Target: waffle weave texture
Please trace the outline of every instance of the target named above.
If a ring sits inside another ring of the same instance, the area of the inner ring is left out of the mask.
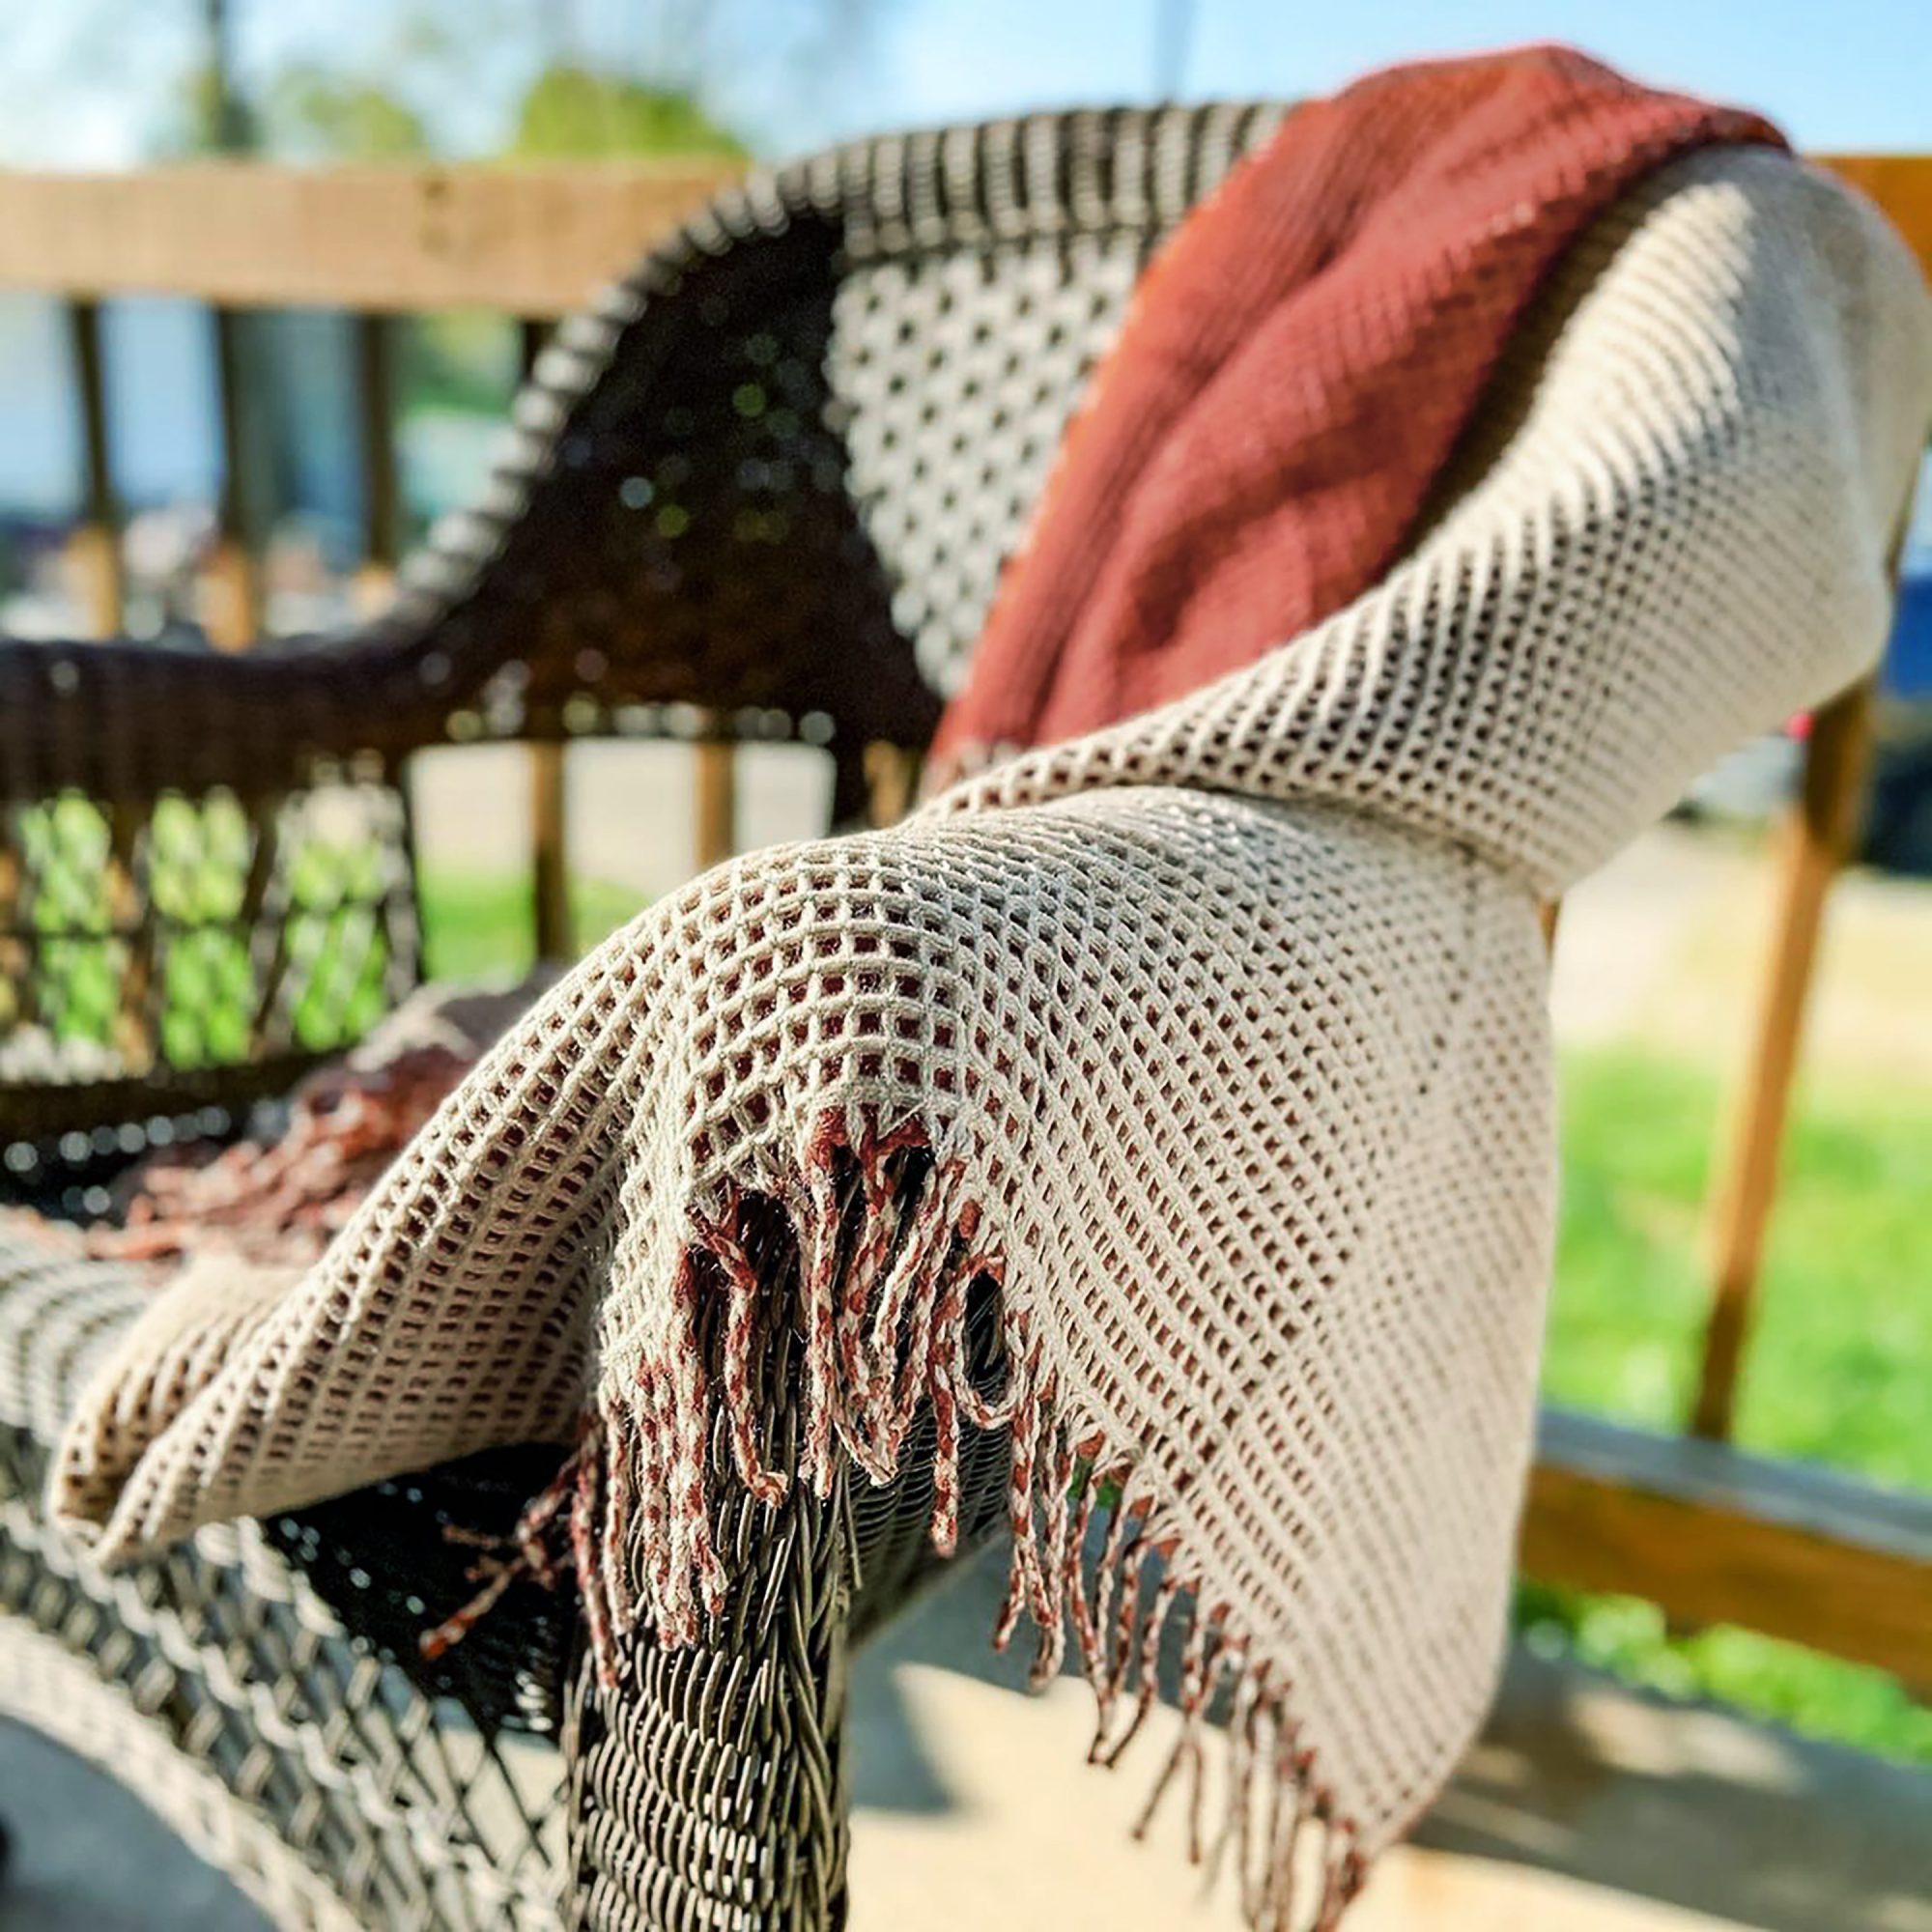
[[[960,693],[940,723],[931,768],[942,775],[979,769],[997,749],[1059,743],[1188,694],[1335,612],[1370,587],[1401,554],[1523,310],[1579,231],[1649,172],[1688,151],[1724,143],[1783,144],[1761,117],[1642,86],[1571,47],[1532,46],[1495,54],[1391,67],[1296,110],[1187,217],[1140,280],[1125,325],[1068,431],[1019,564],[1008,573]]]
[[[1736,148],[1678,160],[1591,225],[1515,336],[1435,523],[1382,582],[1305,635],[1170,707],[1001,767],[892,830],[759,852],[700,877],[586,957],[484,1061],[297,1286],[233,1302],[161,1294],[99,1372],[64,1441],[54,1502],[117,1553],[164,1543],[212,1519],[271,1511],[498,1442],[591,1435],[571,1512],[585,1612],[599,1643],[647,1622],[667,1643],[695,1639],[729,1584],[729,1554],[712,1548],[706,1444],[723,1418],[752,1491],[895,1468],[915,1412],[937,1418],[936,1536],[952,1534],[960,1429],[1012,1432],[1013,1612],[1042,1625],[1047,1668],[1074,1642],[1118,1744],[1147,1681],[1134,1662],[1183,1597],[1181,1771],[1200,1777],[1208,1710],[1229,1720],[1220,1814],[1257,1923],[1333,1922],[1372,1857],[1430,1801],[1482,1717],[1498,1655],[1533,1406],[1555,1193],[1550,1057],[1536,906],[1606,858],[1724,751],[1867,671],[1889,622],[1888,558],[1932,413],[1932,308],[1904,247],[1862,202],[1782,154]],[[765,1467],[758,1338],[769,1288],[740,1236],[774,1202],[797,1233],[807,1444],[796,1470]],[[1003,1386],[975,1383],[966,1364],[966,1286],[997,1284],[1008,1354]],[[1295,1906],[1295,1844],[1321,1850]]]

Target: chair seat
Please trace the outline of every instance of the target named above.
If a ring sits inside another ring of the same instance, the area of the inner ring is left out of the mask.
[[[51,1435],[76,1391],[149,1292],[126,1264],[87,1259],[68,1229],[40,1229],[18,1212],[0,1223],[0,1709],[120,1775],[198,1851],[228,1870],[279,1925],[554,1926],[562,1880],[556,1741],[567,1605],[533,1586],[512,1590],[474,1640],[427,1664],[413,1640],[440,1602],[469,1594],[463,1572],[472,1554],[440,1534],[445,1522],[499,1532],[556,1463],[554,1450],[508,1451],[267,1522],[217,1526],[160,1559],[104,1571],[76,1535],[48,1523],[41,1507]]]
[[[492,1451],[265,1520],[212,1526],[165,1556],[105,1570],[75,1533],[48,1522],[42,1506],[51,1444],[77,1394],[156,1289],[150,1274],[124,1262],[92,1258],[72,1227],[14,1209],[0,1217],[0,1714],[27,1722],[121,1776],[196,1850],[226,1870],[278,1925],[552,1928],[563,1922],[586,1863],[629,1874],[653,1855],[603,1783],[627,1781],[639,1737],[659,1751],[693,1747],[700,1707],[681,1676],[613,1689],[580,1671],[573,1710],[565,1712],[576,1616],[573,1593],[518,1581],[452,1647],[427,1659],[418,1639],[475,1594],[476,1539],[504,1536],[556,1475],[564,1453],[553,1444]],[[864,1641],[943,1567],[929,1544],[930,1454],[919,1453],[891,1488],[856,1487],[845,1499],[846,1534],[824,1543],[842,1579],[838,1641]],[[1003,1520],[1007,1486],[1005,1438],[973,1436],[964,1455],[964,1536],[982,1542]],[[567,1721],[580,1742],[572,1803],[559,1746]],[[695,1784],[693,1832],[716,1831],[700,1804]],[[706,1654],[708,1670],[739,1654],[727,1647]],[[590,1821],[567,1847],[573,1809]]]

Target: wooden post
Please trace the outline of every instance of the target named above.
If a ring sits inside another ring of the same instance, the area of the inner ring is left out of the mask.
[[[520,381],[526,383],[531,380],[535,365],[549,337],[550,326],[540,319],[526,317],[518,322],[518,345]]]
[[[574,956],[575,944],[569,898],[565,745],[554,742],[534,742],[528,747],[531,760],[531,827],[534,943],[538,960],[569,960]]]
[[[20,852],[18,811],[14,806],[0,804],[0,1037],[14,1029],[33,1023],[40,1015],[35,980],[39,955],[29,936],[28,906]]]
[[[259,568],[249,550],[244,444],[242,429],[240,319],[232,309],[216,308],[213,313],[221,461],[215,546],[208,573],[207,633],[216,649],[235,651],[248,647],[262,631],[262,594]]]
[[[531,743],[531,826],[534,942],[538,960],[567,960],[575,955],[575,933],[569,899],[566,749],[563,743],[552,741]],[[517,326],[520,381],[527,382],[549,332],[546,324],[532,319],[522,319]]]
[[[118,801],[108,808],[110,841],[105,879],[108,930],[126,944],[115,1024],[115,1042],[128,1071],[142,1074],[154,1065],[156,1046],[151,1003],[155,963],[155,911],[152,899],[152,869],[140,864],[143,837],[149,826],[149,814],[143,808]]]
[[[121,629],[124,606],[124,579],[120,547],[120,512],[112,482],[105,400],[99,308],[93,300],[68,302],[67,317],[80,407],[83,451],[83,520],[70,540],[69,553],[78,580],[89,632],[96,637],[111,637]]]
[[[695,745],[695,859],[700,871],[724,862],[737,851],[737,793],[734,744],[723,741],[703,741]]]
[[[83,461],[83,521],[70,541],[69,554],[78,575],[87,629],[96,638],[111,638],[122,628],[126,589],[120,546],[121,517],[111,475],[99,308],[96,302],[81,299],[66,305],[80,407]],[[118,801],[109,808],[110,839],[103,879],[109,931],[127,944],[114,1023],[114,1042],[128,1072],[143,1073],[155,1063],[156,1047],[151,1003],[155,934],[148,881],[142,877],[138,855],[148,814],[129,804]]]
[[[354,318],[354,335],[362,488],[362,561],[355,578],[356,603],[370,615],[380,610],[390,596],[401,546],[401,512],[394,426],[393,325],[388,317],[364,313]]]
[[[869,797],[869,821],[876,826],[890,826],[903,817],[913,803],[920,763],[920,753],[889,743],[875,742],[865,747],[864,758]]]
[[[1873,728],[1871,685],[1862,682],[1816,712],[1807,741],[1800,797],[1782,831],[1778,922],[1762,991],[1754,1048],[1710,1200],[1713,1295],[1691,1428],[1700,1436],[1722,1439],[1731,1432],[1740,1364],[1754,1299],[1804,1017],[1827,894],[1855,838]]]
[[[239,911],[238,929],[247,937],[254,1001],[247,1040],[250,1055],[264,1058],[277,1043],[272,1029],[276,1023],[286,971],[289,918],[288,867],[278,866],[283,807],[279,798],[257,798],[248,803],[249,863]]]

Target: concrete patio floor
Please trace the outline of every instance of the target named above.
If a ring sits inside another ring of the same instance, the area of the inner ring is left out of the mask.
[[[1487,1733],[1412,1843],[1387,1858],[1348,1925],[1356,1932],[1932,1932],[1932,1776],[1755,1726],[1721,1712],[1666,1704],[1519,1649]],[[1019,1696],[1026,1658],[994,1659],[984,1644],[1004,1576],[986,1561],[885,1635],[863,1661],[855,1688],[854,1932],[895,1932],[910,1926],[995,1925],[1002,1932],[1137,1932],[1140,1927],[1233,1932],[1240,1918],[1227,1896],[1205,1900],[1180,1852],[1180,1806],[1172,1804],[1146,1845],[1127,1837],[1162,1755],[1157,1729],[1112,1774],[1085,1766],[1092,1704],[1084,1684],[1064,1676],[1039,1699]],[[1156,1714],[1171,1737],[1174,1713]]]
[[[1489,1731],[1413,1842],[1386,1860],[1349,1925],[1357,1932],[1932,1932],[1932,1776],[1791,1738],[1711,1710],[1670,1706],[1519,1651]],[[1083,1764],[1092,1709],[1084,1686],[1065,1676],[1037,1700],[1016,1694],[1025,1658],[996,1659],[985,1645],[1002,1581],[996,1562],[981,1562],[894,1628],[861,1659],[854,1687],[853,1755],[856,1791],[852,1932],[990,1926],[1001,1932],[1232,1932],[1239,1918],[1226,1895],[1206,1900],[1178,1849],[1179,1816],[1168,1816],[1145,1846],[1127,1839],[1173,1713],[1110,1775]],[[12,1727],[0,1727],[0,1807],[19,1834],[13,1876],[0,1889],[0,1932],[256,1932],[263,1921],[222,1880],[177,1846],[138,1804],[79,1763]]]

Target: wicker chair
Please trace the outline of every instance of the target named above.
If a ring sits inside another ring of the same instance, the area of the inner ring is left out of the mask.
[[[386,616],[355,635],[228,658],[101,645],[0,644],[0,1154],[14,1196],[74,1219],[105,1211],[114,1171],[152,1142],[221,1130],[364,1028],[419,977],[415,865],[404,780],[413,751],[474,737],[802,738],[831,751],[838,822],[867,816],[868,747],[915,753],[929,734],[1075,402],[1153,243],[1279,116],[1258,105],[1046,117],[843,147],[729,193],[552,343],[515,410],[516,441],[480,509],[439,532]],[[143,1293],[118,1264],[66,1261],[0,1225],[0,1706],[111,1768],[285,1925],[824,1928],[844,1920],[840,1715],[847,1653],[931,1568],[916,1477],[895,1490],[725,1506],[738,1584],[731,1620],[696,1652],[634,1651],[613,1692],[581,1664],[569,1601],[520,1583],[458,1648],[428,1663],[416,1636],[469,1592],[469,1551],[439,1531],[501,1532],[557,1466],[554,1447],[482,1458],[273,1520],[210,1529],[170,1556],[109,1576],[37,1509],[46,1445],[88,1368]],[[983,1438],[969,1458],[968,1546],[1004,1514],[1004,1445]],[[775,1284],[795,1261],[775,1230],[762,1262]],[[783,1373],[773,1375],[775,1443],[787,1427]]]

